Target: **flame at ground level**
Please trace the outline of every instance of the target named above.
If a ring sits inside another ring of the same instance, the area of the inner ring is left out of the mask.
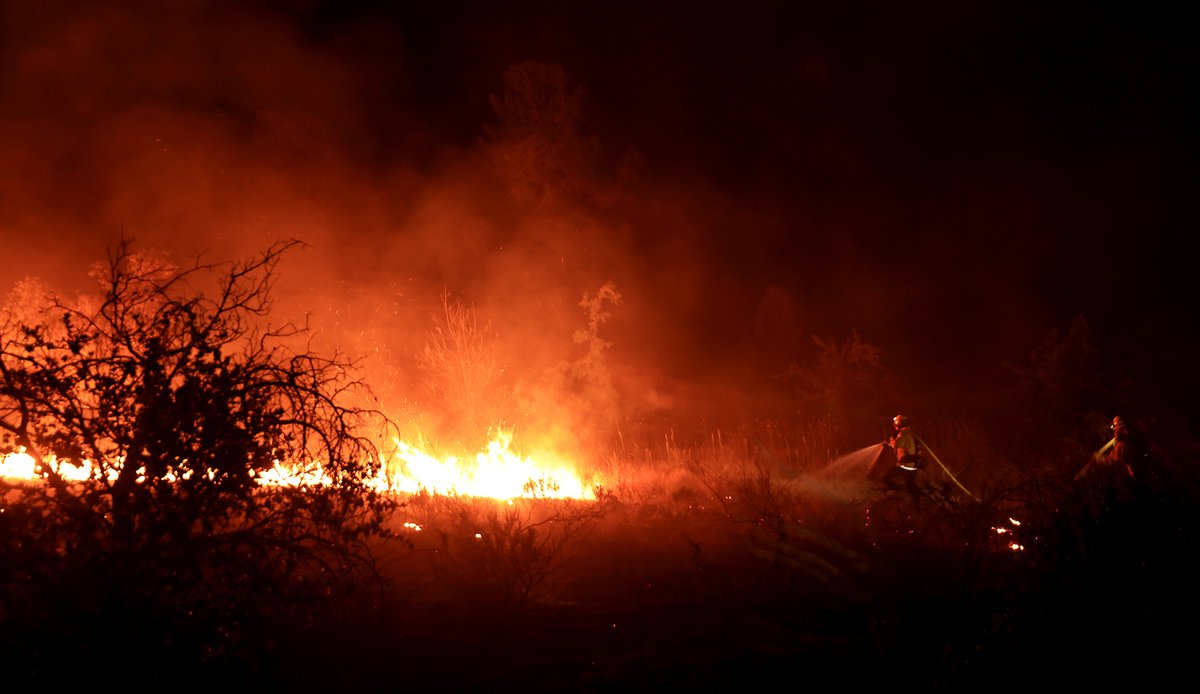
[[[566,498],[594,500],[594,488],[585,483],[573,465],[557,460],[553,463],[522,456],[511,449],[512,433],[500,430],[472,460],[461,460],[455,456],[437,457],[399,439],[395,440],[395,452],[383,458],[379,473],[370,482],[379,491],[486,497],[500,499],[529,498]],[[40,465],[27,452],[19,451],[0,457],[0,477],[12,480],[37,480],[45,476],[44,468],[52,469],[67,480],[82,481],[99,474],[90,461],[79,463],[51,458]],[[305,470],[277,462],[274,468],[258,475],[261,484],[290,486],[317,485],[328,481],[318,466]],[[108,474],[115,477],[116,469],[110,468]]]
[[[511,433],[501,431],[489,442],[484,451],[476,454],[473,461],[460,461],[454,457],[437,458],[403,441],[395,440],[397,450],[393,457],[393,472],[387,474],[395,491],[415,493],[425,491],[430,493],[488,497],[502,499],[525,497],[540,497],[594,499],[593,489],[585,485],[573,467],[563,463],[551,464],[547,461],[536,462],[511,451]]]

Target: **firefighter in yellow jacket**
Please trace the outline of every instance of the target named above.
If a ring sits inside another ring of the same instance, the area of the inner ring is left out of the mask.
[[[1104,479],[1109,482],[1134,479],[1141,475],[1147,474],[1147,463],[1151,450],[1147,435],[1119,414],[1113,418],[1110,428],[1113,434],[1112,439],[1093,455],[1091,459],[1076,475],[1075,480],[1081,480],[1088,477]]]
[[[917,475],[923,463],[922,451],[919,439],[911,427],[908,418],[903,415],[898,415],[893,418],[894,434],[883,444],[893,449],[896,460],[895,465],[885,471],[882,478],[885,486],[894,489],[904,488],[911,496],[915,504],[919,504],[920,492],[917,482]]]

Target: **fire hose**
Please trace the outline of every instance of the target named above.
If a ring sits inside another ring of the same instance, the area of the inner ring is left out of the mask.
[[[1107,451],[1114,446],[1116,442],[1116,438],[1114,437],[1093,454],[1091,459],[1079,471],[1075,476],[1074,480],[1081,480],[1084,476],[1097,460]],[[1132,469],[1129,474],[1132,476]]]
[[[917,440],[923,448],[943,470],[951,480],[964,492],[978,503],[979,499],[964,486],[959,481],[942,461],[936,455],[928,445],[917,435]]]

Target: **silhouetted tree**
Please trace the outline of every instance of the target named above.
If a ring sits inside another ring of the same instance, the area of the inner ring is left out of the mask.
[[[815,358],[805,363],[794,361],[778,377],[781,381],[792,385],[798,398],[798,410],[804,416],[815,419],[824,417],[845,427],[848,445],[861,441],[865,431],[877,429],[879,420],[887,421],[891,416],[884,418],[868,404],[879,401],[886,393],[890,378],[882,358],[882,349],[853,332],[848,339],[827,341],[813,334],[812,339],[819,352]]]
[[[1067,476],[1074,475],[1090,454],[1106,440],[1095,433],[1103,431],[1113,415],[1102,410],[1107,398],[1108,380],[1101,368],[1101,355],[1094,332],[1084,316],[1077,316],[1064,330],[1052,330],[1024,364],[1005,366],[1019,377],[1013,402],[1003,416],[1010,434],[1006,439],[1007,451],[1015,459],[1041,463],[1037,465]]]
[[[604,325],[611,317],[611,309],[620,306],[623,299],[613,282],[606,282],[593,294],[585,292],[579,304],[587,318],[587,326],[573,331],[573,342],[587,350],[574,359],[562,362],[548,369],[548,381],[553,398],[563,407],[574,414],[581,426],[594,430],[608,431],[620,415],[620,398],[612,379],[606,352],[612,344],[601,336]]]
[[[536,206],[557,198],[575,198],[588,183],[597,154],[597,145],[580,137],[579,126],[583,112],[584,88],[570,84],[561,66],[529,61],[510,66],[504,73],[505,88],[502,97],[492,96],[492,106],[499,120],[498,124],[488,127],[489,149],[507,178],[513,195],[520,203]]]
[[[177,268],[163,258],[134,251],[124,242],[93,273],[100,292],[74,299],[50,296],[40,303],[20,295],[0,315],[0,454],[24,448],[38,463],[39,480],[0,480],[4,506],[0,525],[0,648],[8,674],[24,672],[39,680],[135,651],[144,675],[191,677],[186,665],[251,667],[266,625],[308,618],[321,601],[375,577],[368,541],[382,534],[393,501],[370,483],[380,462],[373,443],[387,421],[366,405],[370,394],[352,375],[353,362],[339,355],[324,357],[307,350],[307,327],[267,322],[278,262],[298,242],[280,242],[248,261]],[[300,483],[265,483],[279,463],[313,476]],[[65,671],[52,663],[75,662]]]
[[[422,368],[427,391],[436,409],[443,413],[442,429],[460,436],[478,434],[497,424],[508,404],[502,383],[504,368],[498,357],[497,335],[490,322],[480,322],[475,308],[451,299],[448,293],[442,295],[442,315],[434,314],[434,325],[417,358]]]
[[[531,208],[564,205],[581,205],[599,208],[619,208],[628,198],[630,187],[636,180],[643,165],[641,155],[634,151],[627,151],[615,157],[605,151],[598,138],[587,133],[585,113],[586,89],[572,80],[559,64],[525,61],[508,66],[503,74],[504,91],[490,98],[498,122],[485,126],[485,151],[493,160],[516,202]]]

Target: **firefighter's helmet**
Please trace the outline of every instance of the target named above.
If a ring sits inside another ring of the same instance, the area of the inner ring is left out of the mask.
[[[1112,421],[1111,428],[1114,432],[1118,431],[1126,427],[1127,423],[1123,417],[1119,416],[1115,416]]]
[[[907,417],[903,415],[896,415],[893,419],[894,426],[899,427],[907,426],[910,423]]]

